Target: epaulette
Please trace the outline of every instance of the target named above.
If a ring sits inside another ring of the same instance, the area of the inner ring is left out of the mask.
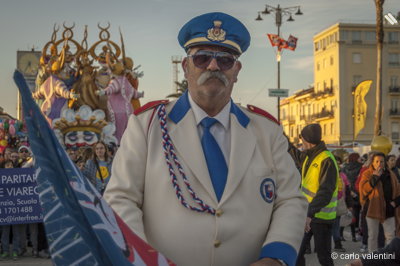
[[[251,105],[247,105],[248,110],[250,110],[250,111],[265,117],[271,121],[279,125],[280,125],[280,122],[272,115],[266,111],[255,106]]]
[[[169,100],[160,100],[156,101],[152,101],[147,103],[134,111],[134,115],[137,115],[151,109],[160,105],[161,104],[165,104],[169,103]]]

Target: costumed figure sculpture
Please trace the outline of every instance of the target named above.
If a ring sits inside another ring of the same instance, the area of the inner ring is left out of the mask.
[[[79,77],[78,81],[74,83],[71,90],[81,96],[76,100],[69,100],[69,107],[74,109],[78,109],[81,105],[86,105],[90,106],[93,110],[97,109],[101,109],[105,112],[107,109],[106,102],[104,101],[102,102],[99,96],[94,93],[98,90],[95,81],[95,68],[96,67],[92,66],[94,60],[90,60],[89,56],[90,56],[89,52],[87,49],[87,25],[84,33],[84,38],[81,44],[82,50],[77,54],[76,59],[76,64],[78,69]]]
[[[122,62],[116,61],[118,62],[110,66],[113,76],[112,80],[106,89],[97,91],[99,95],[104,95],[104,94],[108,96],[108,112],[111,122],[115,123],[116,127],[116,136],[119,143],[124,132],[126,128],[129,116],[133,113],[133,109],[130,101],[134,95],[134,89],[124,74],[124,68]]]
[[[108,86],[104,89],[98,90],[97,95],[108,95],[108,102],[107,104],[110,121],[114,123],[116,127],[116,136],[119,143],[126,128],[129,116],[133,113],[133,108],[131,103],[131,99],[134,98],[138,99],[139,97],[143,96],[143,93],[139,93],[131,84],[125,74],[125,68],[123,60],[118,60],[118,54],[113,54],[111,49],[110,42],[115,47],[116,45],[110,41],[108,41],[108,48],[106,56],[106,61],[113,76]]]
[[[98,109],[93,111],[89,106],[83,105],[77,111],[67,108],[62,111],[61,117],[53,121],[53,126],[55,133],[61,144],[68,148],[71,147],[77,147],[90,146],[101,140],[108,144],[117,143],[117,139],[114,137],[115,129],[115,124],[106,121],[104,111]]]
[[[139,82],[139,78],[143,77],[143,71],[139,72],[138,70],[140,66],[135,67],[133,70],[134,62],[131,58],[126,56],[124,42],[122,34],[120,29],[121,44],[123,63],[125,70],[125,75],[129,82],[135,90],[134,95],[134,96],[131,100],[131,105],[132,103],[133,110],[139,109],[141,105],[139,99],[140,98],[144,96],[144,92],[138,92]]]
[[[119,56],[121,52],[117,44],[110,40],[110,34],[108,30],[110,26],[110,23],[104,28],[98,24],[98,28],[100,29],[99,38],[100,40],[93,44],[89,50],[91,57],[99,64],[100,68],[95,70],[94,77],[95,75],[95,82],[96,86],[99,90],[107,88],[110,82],[111,78],[111,72],[107,64],[106,59],[106,55],[111,46],[114,48],[116,56]],[[101,110],[107,110],[107,95],[99,95],[99,102]],[[97,55],[95,51],[98,46],[103,43],[104,44],[101,49],[102,51]]]
[[[72,86],[75,79],[75,74],[73,69],[70,65],[75,55],[81,49],[79,44],[72,39],[73,34],[71,29],[64,26],[66,29],[63,33],[63,39],[55,42],[56,33],[55,29],[52,36],[52,40],[45,45],[42,52],[42,62],[47,63],[45,68],[48,72],[46,73],[48,76],[45,81],[41,84],[38,90],[33,93],[33,98],[38,99],[44,99],[41,105],[41,109],[51,125],[53,119],[60,117],[61,110],[65,105],[67,99],[75,99],[79,96],[70,91],[68,86]],[[70,41],[76,45],[77,51],[75,54],[71,54],[68,42]],[[57,46],[62,43],[63,41],[63,47],[59,55]],[[51,54],[47,56],[47,50],[50,45]]]

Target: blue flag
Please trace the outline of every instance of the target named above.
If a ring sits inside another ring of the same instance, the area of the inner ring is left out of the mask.
[[[45,228],[48,241],[50,254],[55,265],[173,265],[163,255],[157,252],[146,243],[134,234],[110,207],[95,188],[81,173],[70,159],[58,141],[53,131],[33,99],[21,72],[15,71],[14,80],[20,92],[23,105],[24,117],[27,126],[31,147],[36,161],[35,165],[40,203],[44,213]]]

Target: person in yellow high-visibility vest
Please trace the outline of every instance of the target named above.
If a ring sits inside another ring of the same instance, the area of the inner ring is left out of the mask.
[[[338,190],[339,170],[335,159],[331,152],[327,150],[325,143],[321,139],[322,135],[322,131],[319,124],[310,124],[303,128],[299,137],[302,141],[303,153],[291,145],[290,152],[297,165],[301,165],[301,174],[302,178],[301,187],[302,192],[309,202],[305,228],[305,232],[298,256],[296,265],[305,265],[305,260],[304,256],[307,244],[314,234],[315,247],[318,257],[319,263],[324,266],[329,265],[334,265],[331,256],[331,245],[332,229],[336,216],[337,198]]]

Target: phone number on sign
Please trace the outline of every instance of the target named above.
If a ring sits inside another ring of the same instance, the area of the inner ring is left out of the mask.
[[[21,207],[6,207],[0,208],[0,214],[6,214],[4,215],[11,214],[28,213],[34,212],[33,211],[33,207],[31,206],[25,206]]]

